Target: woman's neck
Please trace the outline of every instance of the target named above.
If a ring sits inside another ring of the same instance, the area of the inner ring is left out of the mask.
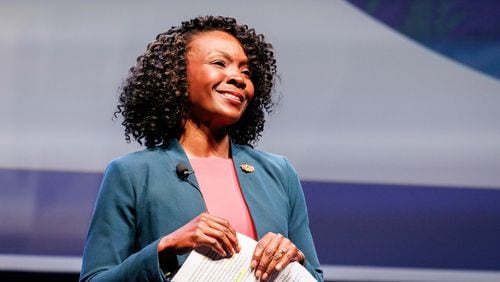
[[[184,132],[180,138],[179,142],[189,158],[198,157],[214,157],[229,158],[230,146],[229,136],[226,129],[214,130],[201,124],[198,124],[189,119],[185,124]]]

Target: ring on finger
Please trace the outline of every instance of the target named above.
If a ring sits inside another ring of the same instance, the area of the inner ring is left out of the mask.
[[[287,251],[285,248],[285,250],[281,249],[274,255],[274,259],[277,261],[280,260]]]

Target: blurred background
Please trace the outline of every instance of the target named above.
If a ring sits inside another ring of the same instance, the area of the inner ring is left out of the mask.
[[[144,1],[7,1],[0,1],[0,280],[76,281],[80,270],[83,243],[103,170],[113,158],[142,148],[125,142],[120,120],[112,120],[120,85],[136,58],[157,34],[192,17],[209,14],[231,16],[263,33],[275,48],[281,80],[277,88],[280,103],[269,119],[258,148],[287,156],[299,172],[308,204],[311,228],[327,281],[500,281],[500,1],[365,0],[335,1]]]

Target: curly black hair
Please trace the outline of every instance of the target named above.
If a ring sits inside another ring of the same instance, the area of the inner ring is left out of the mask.
[[[125,128],[125,138],[127,142],[131,142],[131,136],[140,144],[149,148],[166,146],[172,138],[179,138],[183,132],[184,123],[189,113],[189,102],[187,96],[186,52],[188,44],[194,35],[202,32],[215,30],[227,32],[239,40],[248,58],[251,79],[255,87],[254,96],[240,119],[228,128],[229,135],[234,142],[251,146],[257,142],[264,128],[265,118],[265,112],[271,113],[273,105],[272,92],[276,77],[276,63],[272,45],[265,42],[263,34],[257,34],[254,29],[238,24],[234,18],[217,16],[204,16],[182,22],[180,26],[174,26],[166,32],[158,34],[155,40],[148,44],[145,52],[137,58],[136,64],[130,68],[128,76],[121,88],[117,110],[113,116],[122,115],[124,119],[122,124]]]

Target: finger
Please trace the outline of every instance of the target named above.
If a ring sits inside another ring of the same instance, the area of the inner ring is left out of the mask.
[[[212,221],[208,221],[207,224],[209,228],[210,235],[219,240],[225,249],[232,255],[237,252],[240,248],[237,238],[236,234],[232,233],[230,229],[227,227],[218,223]]]
[[[214,222],[228,229],[231,233],[236,234],[236,232],[231,225],[226,219],[213,215],[206,213],[204,213],[201,219],[202,220],[211,221],[209,222]]]
[[[220,255],[220,256],[224,257],[228,256],[226,251],[219,242],[219,241],[211,236],[206,234],[201,230],[197,230],[196,234],[197,240],[196,239],[197,245],[196,247],[201,246],[206,246],[208,247]]]
[[[280,247],[280,251],[281,250],[284,252],[282,257],[280,261],[277,263],[275,267],[276,271],[280,271],[286,267],[291,261],[292,263],[292,255],[290,255],[290,249],[281,249]]]
[[[210,227],[206,228],[208,229],[203,230],[204,233],[214,239],[218,241],[219,243],[230,256],[232,256],[235,252],[235,250],[231,242],[225,234],[224,232]]]
[[[230,249],[232,249],[232,254],[234,254],[235,250],[239,252],[240,248],[239,242],[237,238],[236,232],[227,220],[211,215],[207,214],[207,217],[202,218],[207,224],[207,225],[216,230],[223,232],[219,236],[226,246]]]
[[[222,247],[226,253],[230,254],[234,254],[234,249],[232,246],[232,244],[226,235],[224,231],[220,231],[226,229],[222,227],[219,224],[214,222],[210,217],[205,216],[200,219],[200,221],[198,225],[198,229],[204,234],[209,237],[217,241]]]
[[[251,268],[255,269],[257,267],[264,250],[267,246],[274,236],[275,234],[271,232],[269,232],[260,239],[255,248],[254,252],[252,256]]]
[[[221,256],[226,257],[228,253],[231,253],[231,249],[227,247],[227,243],[226,243],[220,238],[224,236],[222,231],[219,231],[210,226],[212,221],[208,214],[202,214],[198,223],[197,228],[195,232],[195,236],[196,245],[198,246],[202,245],[206,246],[210,248]]]
[[[284,237],[280,234],[275,234],[275,235],[269,243],[264,250],[258,263],[256,274],[257,279],[261,277],[265,280],[264,275],[267,279],[267,277],[269,273],[267,272],[268,266],[271,263],[273,256],[281,241]]]
[[[204,218],[208,219],[213,222],[214,222],[227,229],[228,229],[228,231],[234,235],[236,235],[236,231],[235,230],[230,224],[228,220],[222,218],[206,213],[204,214]],[[203,218],[202,219],[203,221]]]
[[[276,262],[274,268],[276,271],[280,271],[283,269],[290,263],[293,256],[292,254],[294,249],[296,249],[295,245],[289,240],[288,239],[282,243],[279,247],[277,253],[273,258]]]
[[[281,238],[280,242],[279,240],[279,245],[271,257],[269,262],[267,266],[267,268],[262,277],[266,281],[270,275],[274,272],[281,269],[282,268],[278,269],[275,267],[280,263],[284,263],[284,260],[287,260],[286,253],[288,252],[289,248],[295,248],[294,244],[287,238],[284,237],[280,234],[278,234],[282,236],[276,236]]]
[[[297,259],[294,261],[296,261],[303,265],[305,264],[305,258],[306,260],[304,253],[298,249],[297,252]]]

